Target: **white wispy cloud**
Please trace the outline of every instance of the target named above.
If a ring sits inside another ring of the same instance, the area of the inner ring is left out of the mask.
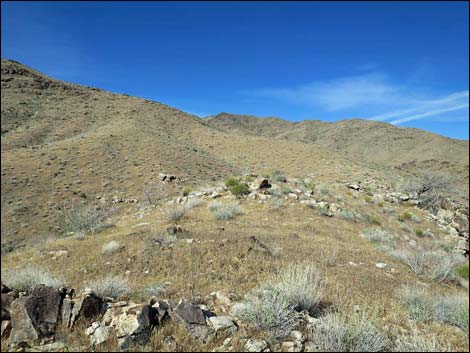
[[[288,104],[293,104],[325,112],[335,112],[344,116],[350,115],[354,112],[361,112],[368,119],[373,120],[388,121],[393,124],[399,124],[415,120],[430,119],[452,122],[454,118],[462,122],[462,115],[447,114],[453,112],[468,109],[469,90],[439,96],[431,95],[427,89],[408,85],[398,85],[392,82],[386,74],[378,72],[366,73],[368,74],[344,77],[332,80],[313,82],[290,88],[272,89],[266,89],[249,92],[255,96],[278,100]]]

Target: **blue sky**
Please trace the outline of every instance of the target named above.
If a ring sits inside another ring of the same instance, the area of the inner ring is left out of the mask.
[[[401,126],[417,127],[454,138],[468,139],[469,111],[469,2],[237,2],[171,2],[3,2],[1,6],[1,57],[16,60],[56,78],[159,101],[200,116],[226,112],[280,117],[293,121],[312,119],[331,121],[352,118],[361,118],[385,121]]]

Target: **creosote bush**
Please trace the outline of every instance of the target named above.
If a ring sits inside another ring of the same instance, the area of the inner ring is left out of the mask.
[[[64,282],[62,279],[55,277],[49,273],[46,269],[39,267],[35,266],[35,267],[30,266],[20,270],[9,269],[2,272],[2,282],[6,284],[10,288],[19,292],[30,292],[37,286],[42,284],[50,287],[57,288],[63,286]]]

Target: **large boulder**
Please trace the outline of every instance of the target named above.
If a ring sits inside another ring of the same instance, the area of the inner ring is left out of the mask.
[[[210,331],[206,323],[206,316],[203,310],[199,306],[182,299],[178,304],[172,311],[172,317],[181,323],[185,325],[189,332],[195,337],[204,340],[208,337]]]
[[[9,345],[22,347],[31,345],[38,340],[46,341],[54,337],[60,317],[59,315],[63,297],[61,293],[53,288],[42,285],[35,288],[30,296],[24,296],[15,300],[11,304],[11,333],[9,339]]]
[[[107,304],[103,300],[103,299],[91,291],[87,290],[80,298],[74,301],[73,308],[71,311],[70,317],[69,326],[74,326],[79,320],[87,321],[99,319],[105,312],[107,308]]]

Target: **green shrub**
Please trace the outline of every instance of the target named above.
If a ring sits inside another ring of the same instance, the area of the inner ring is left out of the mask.
[[[368,214],[366,214],[365,217],[366,222],[375,225],[381,225],[381,221],[376,216]]]
[[[371,196],[367,195],[366,196],[365,194],[364,199],[367,203],[372,203],[373,198]]]
[[[225,182],[225,186],[229,187],[234,186],[239,184],[239,181],[233,177],[229,177]]]
[[[413,216],[410,212],[406,211],[404,212],[403,212],[398,216],[398,220],[401,222],[403,222],[407,220],[411,220]]]
[[[469,280],[469,265],[467,264],[460,266],[456,268],[455,269],[456,274],[464,279]]]
[[[245,183],[241,183],[239,184],[230,186],[229,189],[232,194],[236,196],[244,195],[249,193],[250,191],[248,185],[244,184]]]
[[[414,231],[415,235],[419,237],[423,237],[425,236],[425,232],[421,229],[417,228]]]

